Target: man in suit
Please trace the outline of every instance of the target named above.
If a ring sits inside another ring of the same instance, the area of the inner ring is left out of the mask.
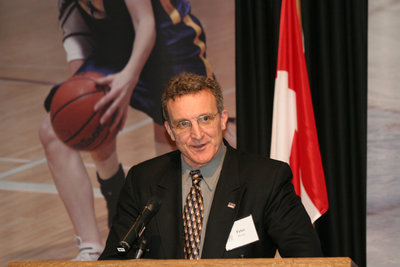
[[[223,106],[223,99],[220,87],[216,81],[211,78],[184,73],[170,80],[162,99],[162,103],[165,120],[164,125],[171,138],[176,144],[178,150],[144,162],[131,168],[127,176],[125,184],[120,194],[118,210],[108,237],[105,250],[99,259],[129,259],[134,257],[135,249],[123,256],[117,254],[117,247],[149,199],[156,195],[161,201],[161,206],[157,214],[151,219],[143,234],[146,241],[146,250],[143,257],[157,259],[189,258],[187,259],[212,258],[274,257],[277,248],[282,257],[318,257],[322,256],[319,240],[312,226],[309,218],[291,183],[292,174],[289,166],[285,163],[259,156],[245,153],[232,148],[223,138],[223,132],[226,128],[228,113]],[[199,218],[188,213],[192,207],[198,210]],[[199,175],[191,177],[191,170],[199,170]]]

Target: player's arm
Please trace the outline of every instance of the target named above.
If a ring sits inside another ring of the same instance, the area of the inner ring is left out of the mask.
[[[68,62],[69,69],[71,76],[77,72],[79,68],[83,65],[84,61],[84,59],[75,59]]]
[[[62,31],[63,37],[63,44],[69,66],[70,74],[73,75],[82,65],[87,57],[92,53],[93,47],[93,41],[91,37],[91,33],[89,28],[86,24],[82,16],[77,7],[76,2],[72,1],[68,2],[61,0],[59,0],[59,9],[60,13],[59,18],[59,24]]]
[[[100,120],[102,124],[109,120],[114,115],[114,121],[112,126],[112,130],[122,126],[126,118],[127,110],[133,90],[137,83],[142,69],[150,54],[155,42],[156,34],[155,21],[153,11],[150,0],[125,0],[127,8],[130,14],[133,24],[135,32],[135,39],[133,43],[132,53],[127,64],[121,72],[111,75],[99,80],[99,83],[108,84],[111,88],[110,92],[105,96],[96,104],[95,109],[99,110],[112,102]]]

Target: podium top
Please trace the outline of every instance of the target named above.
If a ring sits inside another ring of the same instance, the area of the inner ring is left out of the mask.
[[[61,266],[81,266],[85,267],[100,266],[128,266],[133,265],[141,267],[165,266],[178,267],[188,266],[205,267],[209,267],[213,266],[220,267],[226,266],[233,267],[239,267],[244,266],[248,267],[257,266],[286,266],[319,267],[323,266],[346,267],[354,267],[358,266],[349,258],[345,257],[333,257],[329,258],[281,258],[280,259],[272,258],[242,259],[212,259],[190,260],[145,260],[147,259],[139,260],[113,261],[98,261],[84,262],[62,261],[42,261],[20,262],[13,262],[9,263],[8,267],[19,267],[42,266],[48,267]]]

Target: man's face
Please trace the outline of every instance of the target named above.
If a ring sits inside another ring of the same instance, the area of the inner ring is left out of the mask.
[[[176,142],[177,147],[181,152],[186,163],[193,168],[199,168],[210,162],[218,154],[223,138],[223,131],[225,130],[228,117],[228,113],[225,109],[219,115],[216,100],[210,90],[206,89],[194,94],[185,95],[174,100],[168,100],[167,107],[171,125],[166,121],[164,125],[172,140]]]

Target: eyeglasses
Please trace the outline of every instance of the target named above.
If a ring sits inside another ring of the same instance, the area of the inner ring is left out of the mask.
[[[214,120],[218,114],[218,112],[214,114],[205,114],[200,116],[196,119],[195,119],[200,127],[205,128],[211,126]],[[170,126],[176,130],[176,131],[180,133],[189,131],[192,127],[192,121],[190,120],[182,120],[177,122],[173,125]]]

